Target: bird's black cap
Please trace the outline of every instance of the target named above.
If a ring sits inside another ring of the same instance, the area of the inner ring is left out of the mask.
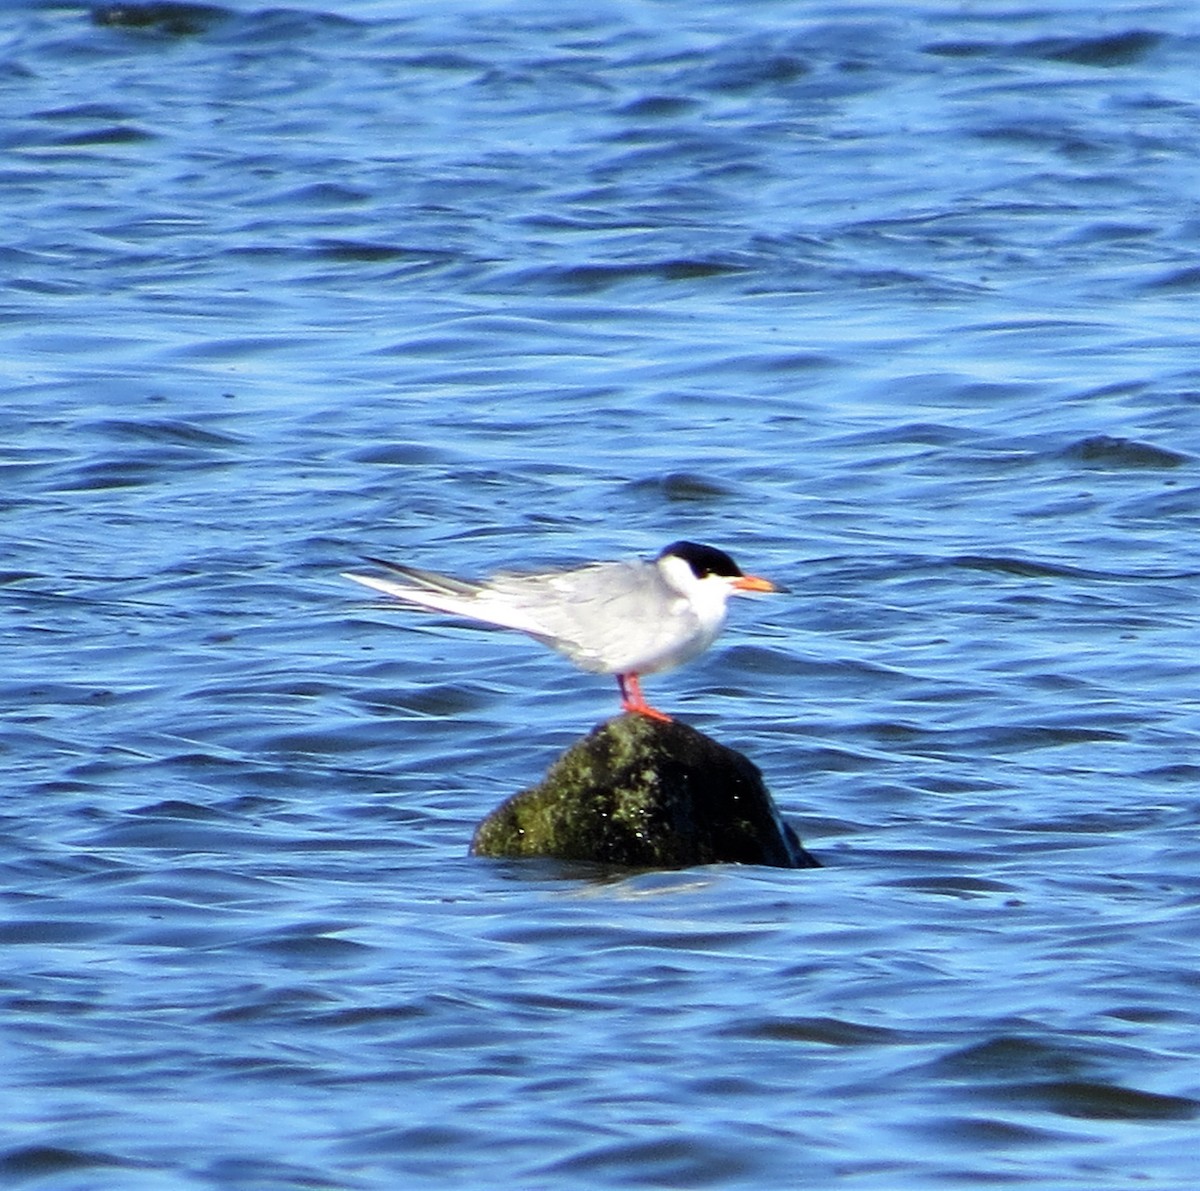
[[[740,577],[744,574],[731,557],[722,550],[709,546],[681,540],[673,543],[665,548],[657,558],[661,559],[668,556],[679,557],[687,563],[696,577],[700,579],[710,575],[732,578]]]

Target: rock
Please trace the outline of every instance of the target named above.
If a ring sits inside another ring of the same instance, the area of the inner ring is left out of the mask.
[[[539,785],[513,795],[479,824],[470,849],[476,855],[500,858],[545,857],[648,868],[677,868],[716,863],[740,863],[792,868],[819,867],[780,816],[757,768],[748,758],[682,723],[657,721],[639,714],[626,714],[607,721],[560,756]]]
[[[193,35],[205,32],[213,25],[232,16],[234,10],[202,3],[191,3],[180,0],[164,0],[141,2],[96,5],[91,10],[91,18],[94,24],[100,26],[150,30],[175,36]]]

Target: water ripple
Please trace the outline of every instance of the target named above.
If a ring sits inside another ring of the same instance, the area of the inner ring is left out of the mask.
[[[1194,27],[1188,6],[838,6],[698,4],[673,9],[362,1],[350,12],[166,2],[58,7],[10,4],[0,51],[7,226],[0,451],[6,552],[0,573],[2,837],[9,1140],[0,1178],[19,1185],[469,1187],[494,1168],[517,1186],[977,1186],[1189,1188],[1195,1183],[1196,577],[1200,573],[1195,360]],[[652,683],[655,700],[749,755],[823,868],[802,874],[728,866],[661,874],[468,858],[474,824],[615,707],[614,687],[528,642],[366,602],[336,576],[364,553],[468,575],[654,552],[680,537],[714,541],[794,594],[737,606],[713,651]]]

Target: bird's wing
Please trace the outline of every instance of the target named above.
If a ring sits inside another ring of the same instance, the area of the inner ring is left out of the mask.
[[[385,567],[407,581],[353,572],[343,572],[343,577],[398,599],[412,605],[449,613],[485,623],[528,633],[541,638],[546,636],[545,628],[521,608],[508,601],[494,599],[488,587],[455,579],[451,577],[368,558],[373,564]]]
[[[542,628],[534,635],[588,671],[607,673],[649,673],[674,663],[668,660],[695,631],[698,623],[684,599],[664,588],[656,571],[641,563],[612,562],[595,564],[554,574],[530,576],[498,575],[488,584],[496,599],[518,603]]]
[[[713,634],[698,634],[699,621],[685,599],[664,586],[656,570],[643,563],[599,563],[565,571],[536,574],[500,574],[479,585],[443,575],[370,559],[401,578],[397,579],[349,572],[344,577],[410,604],[525,633],[563,654],[585,670],[599,673],[646,674],[673,667],[707,647]]]
[[[477,595],[482,588],[482,584],[462,580],[442,574],[403,565],[370,556],[364,556],[364,561],[401,576],[409,581],[408,586],[414,585],[428,590],[468,596]]]

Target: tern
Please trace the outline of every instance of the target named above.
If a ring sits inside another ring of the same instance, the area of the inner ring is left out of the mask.
[[[347,571],[343,577],[410,604],[521,632],[554,649],[585,671],[616,675],[624,710],[668,722],[672,717],[648,705],[641,692],[639,678],[681,665],[708,649],[723,628],[730,595],[787,590],[769,580],[744,573],[729,555],[718,548],[679,540],[648,561],[599,562],[565,570],[536,573],[502,573],[477,583],[369,557],[364,560],[388,573],[386,577]]]

